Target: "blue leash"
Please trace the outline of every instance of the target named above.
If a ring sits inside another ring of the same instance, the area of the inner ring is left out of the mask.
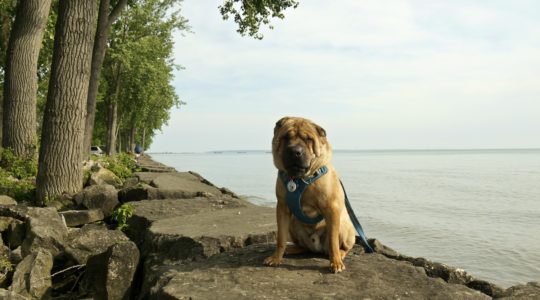
[[[307,224],[315,224],[323,220],[323,216],[319,215],[313,218],[306,216],[303,212],[301,205],[301,198],[303,193],[307,187],[309,185],[328,172],[328,168],[325,165],[316,171],[315,175],[305,179],[294,179],[288,178],[284,172],[279,171],[279,176],[282,180],[287,190],[286,198],[289,209],[298,220]],[[368,253],[373,253],[374,251],[367,241],[367,239],[362,227],[351,206],[343,184],[340,179],[340,183],[344,192],[346,209],[360,239],[363,245]]]
[[[345,203],[347,211],[354,226],[356,230],[357,234],[360,238],[365,248],[368,253],[373,253],[374,251],[368,242],[365,234],[361,225],[352,208],[343,184],[341,180],[340,179],[340,183],[342,187],[345,197]]]

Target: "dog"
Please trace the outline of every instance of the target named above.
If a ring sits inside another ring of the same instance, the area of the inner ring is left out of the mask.
[[[307,251],[328,254],[330,262],[330,268],[333,273],[342,272],[345,268],[343,261],[348,252],[352,249],[355,243],[355,229],[350,219],[345,206],[344,192],[342,188],[337,174],[331,163],[332,150],[324,129],[310,120],[298,117],[285,117],[276,122],[272,144],[272,152],[274,165],[279,170],[276,185],[277,206],[276,210],[277,224],[277,247],[273,254],[265,259],[264,264],[277,267],[281,262],[284,254],[299,254]],[[287,203],[287,190],[296,189],[295,183],[291,188],[286,183],[288,177],[290,181],[302,179],[307,181],[321,171],[325,169],[326,173],[307,186],[301,197],[300,211],[308,218],[322,217],[320,221],[315,220],[313,224],[307,224],[299,220],[296,215],[292,213]],[[293,244],[287,245],[289,236]]]

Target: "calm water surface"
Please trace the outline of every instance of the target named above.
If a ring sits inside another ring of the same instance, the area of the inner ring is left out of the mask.
[[[333,162],[340,175],[356,213],[369,237],[376,237],[384,243],[404,254],[423,257],[467,270],[473,276],[500,284],[505,287],[530,281],[540,281],[540,150],[435,150],[429,151],[335,151]],[[270,152],[223,152],[218,153],[178,154],[152,154],[154,159],[174,167],[179,171],[194,171],[199,173],[217,186],[225,186],[258,204],[275,206],[274,188],[276,173]]]

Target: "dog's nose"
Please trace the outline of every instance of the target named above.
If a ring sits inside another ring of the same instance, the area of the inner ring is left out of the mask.
[[[290,152],[294,157],[298,158],[302,157],[304,153],[304,149],[300,146],[294,146],[290,148]]]

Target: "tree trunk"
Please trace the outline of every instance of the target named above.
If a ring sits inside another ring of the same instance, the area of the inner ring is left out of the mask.
[[[120,96],[120,92],[121,76],[122,65],[119,63],[113,71],[113,75],[116,71],[113,84],[114,84],[114,90],[113,94],[108,97],[109,104],[108,108],[107,141],[107,154],[111,156],[116,154],[116,148],[118,133],[118,100]],[[117,149],[120,150],[120,148]]]
[[[136,145],[136,141],[135,137],[136,133],[136,128],[133,124],[130,129],[129,136],[129,152],[134,153],[134,152]]]
[[[0,71],[5,71],[6,59],[10,30],[11,25],[10,16],[7,11],[0,11],[0,52],[1,50],[0,57]],[[2,130],[3,108],[3,90],[0,94],[0,148],[2,144],[2,136],[3,128]],[[5,73],[4,76],[5,79]]]
[[[116,136],[118,140],[117,152],[122,152],[122,137],[120,133],[119,134],[119,130],[117,130],[117,132]]]
[[[108,108],[109,108],[108,122],[107,139],[107,155],[112,156],[116,154],[116,148],[117,126],[117,102],[115,101],[111,101]]]
[[[86,105],[87,111],[85,122],[85,132],[83,154],[85,158],[89,157],[92,140],[95,119],[96,105],[100,76],[105,55],[107,47],[107,41],[111,25],[117,18],[126,5],[127,0],[119,0],[113,9],[110,15],[108,15],[110,0],[101,0],[99,9],[96,34],[93,49],[90,80],[88,90],[87,101]]]
[[[72,194],[82,190],[82,147],[84,135],[84,120],[90,73],[90,66],[95,29],[97,9],[96,0],[60,0],[58,19],[56,26],[55,39],[50,81],[43,123],[36,191],[38,200],[42,203],[63,193]]]
[[[145,151],[145,145],[146,131],[146,127],[143,127],[142,138],[142,143],[141,147],[143,152]]]
[[[52,0],[21,0],[18,6],[14,25],[10,37],[7,53],[3,103],[3,147],[12,149],[15,155],[22,157],[33,157],[35,153],[37,140],[36,135],[37,64],[44,32]]]

